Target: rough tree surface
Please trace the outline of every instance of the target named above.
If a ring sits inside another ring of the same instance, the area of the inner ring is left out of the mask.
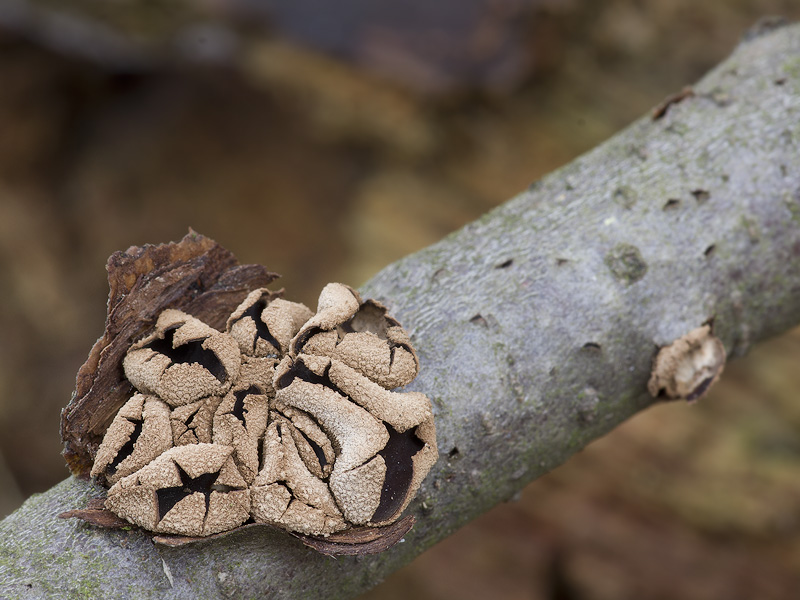
[[[441,457],[410,509],[419,522],[403,542],[379,556],[327,558],[283,533],[248,530],[223,538],[180,548],[158,548],[139,531],[101,531],[76,520],[58,520],[57,513],[82,506],[103,490],[73,478],[32,499],[0,524],[0,598],[102,597],[127,598],[347,598],[362,592],[471,519],[512,496],[525,485],[652,402],[646,387],[656,348],[711,320],[729,355],[740,355],[755,341],[785,331],[800,321],[800,259],[800,25],[751,34],[728,60],[659,113],[645,117],[608,142],[532,186],[528,191],[431,247],[389,266],[362,289],[365,296],[380,299],[411,332],[423,371],[410,388],[424,392],[434,401]]]

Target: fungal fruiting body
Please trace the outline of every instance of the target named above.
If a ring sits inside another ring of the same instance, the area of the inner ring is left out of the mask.
[[[710,388],[717,380],[723,371],[726,360],[726,353],[722,342],[712,334],[710,325],[706,324],[690,331],[670,344],[661,348],[654,359],[652,372],[648,384],[648,390],[652,396],[670,399],[684,399],[690,402],[694,402],[705,396]]]
[[[91,475],[109,488],[106,509],[152,532],[201,537],[229,530],[248,522],[264,522],[306,535],[326,535],[355,526],[381,526],[397,521],[438,457],[431,403],[422,393],[391,391],[414,380],[420,366],[407,334],[379,302],[362,300],[352,288],[335,282],[322,289],[317,313],[261,288],[250,293],[230,317],[223,333],[178,310],[165,309],[152,332],[131,346],[123,361],[125,375],[137,391],[117,413],[97,451]]]

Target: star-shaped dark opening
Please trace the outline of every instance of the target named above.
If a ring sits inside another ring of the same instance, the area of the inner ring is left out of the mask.
[[[158,509],[159,521],[180,501],[185,498],[194,493],[199,492],[203,494],[205,498],[206,513],[209,506],[211,492],[216,480],[219,476],[219,472],[204,473],[194,478],[190,477],[180,466],[176,464],[181,480],[181,485],[175,487],[163,488],[156,490]]]
[[[178,325],[165,330],[163,339],[157,339],[145,346],[155,351],[166,356],[174,363],[194,363],[199,364],[210,372],[221,383],[226,380],[227,374],[223,365],[215,353],[202,347],[205,338],[196,340],[190,340],[174,349],[173,345],[174,335]]]

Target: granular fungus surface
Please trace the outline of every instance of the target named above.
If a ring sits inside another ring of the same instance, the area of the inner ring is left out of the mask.
[[[423,393],[391,391],[412,382],[420,367],[407,333],[378,301],[363,301],[355,289],[333,282],[321,291],[317,313],[264,288],[253,290],[230,315],[222,332],[182,310],[167,308],[158,315],[154,328],[131,344],[121,361],[126,379],[136,390],[115,415],[97,450],[90,475],[109,489],[104,508],[153,533],[203,537],[231,530],[247,523],[266,523],[303,535],[325,536],[357,526],[380,527],[397,521],[438,457],[431,403]]]

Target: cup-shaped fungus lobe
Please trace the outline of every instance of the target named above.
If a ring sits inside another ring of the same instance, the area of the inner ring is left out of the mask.
[[[200,400],[174,408],[169,415],[173,436],[174,446],[212,442],[212,432],[213,418],[223,398],[218,396],[210,396]]]
[[[302,534],[325,535],[347,528],[348,524],[344,518],[326,482],[311,471],[301,456],[290,419],[274,414],[264,440],[264,465],[251,489],[252,515],[256,522],[270,523]]]
[[[230,334],[237,342],[242,353],[251,356],[281,356],[286,353],[290,342],[300,328],[313,314],[305,305],[288,301],[265,289],[259,289],[250,293],[238,308],[233,312],[228,320],[227,329]]]
[[[725,349],[721,341],[713,335],[708,324],[695,329],[660,349],[653,362],[653,368],[648,385],[648,389],[652,396],[670,399],[683,399],[692,402],[704,396],[723,371],[726,359]]]
[[[373,300],[363,302],[356,291],[344,284],[332,283],[325,286],[319,298],[318,311],[300,330],[292,343],[292,354],[307,354],[327,356],[342,362],[387,389],[404,386],[412,381],[418,373],[418,361],[407,334],[397,321],[388,315],[386,307]]]
[[[241,360],[238,345],[229,335],[219,332],[186,313],[168,308],[159,317],[154,332],[133,345],[122,361],[126,377],[139,391],[157,395],[172,406],[187,404],[207,396],[224,394],[238,376]]]
[[[248,483],[252,483],[259,469],[260,460],[259,442],[267,427],[269,405],[267,396],[261,386],[255,385],[235,386],[225,397],[219,406],[213,420],[213,443],[233,447],[233,458],[244,478]]]
[[[277,408],[287,407],[308,414],[330,438],[336,454],[328,485],[346,520],[357,525],[378,525],[395,521],[416,492],[421,482],[438,457],[430,402],[424,395],[417,393],[400,393],[388,391],[344,363],[327,357],[300,355],[295,358],[285,357],[277,369],[275,380]]]
[[[121,408],[110,425],[98,450],[91,473],[92,477],[103,479],[111,484],[145,466],[173,445],[173,437],[170,422],[170,407],[158,398],[137,393]]]
[[[250,513],[250,503],[247,485],[231,456],[233,449],[228,446],[203,443],[172,448],[138,471],[118,481],[108,492],[106,507],[118,515],[150,531],[193,536],[205,536],[235,528],[246,521]]]

